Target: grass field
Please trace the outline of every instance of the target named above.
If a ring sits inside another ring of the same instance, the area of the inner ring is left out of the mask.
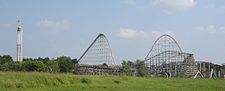
[[[171,78],[173,79],[155,78],[142,78],[137,77],[115,76],[84,76],[69,74],[58,74],[42,73],[34,72],[30,73],[26,72],[0,72],[0,91],[225,91],[225,80],[223,79],[179,79]]]

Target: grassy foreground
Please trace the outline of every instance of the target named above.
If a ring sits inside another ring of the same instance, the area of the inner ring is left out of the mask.
[[[0,72],[0,91],[54,91],[225,91],[225,80],[223,79],[179,79],[149,78],[129,77],[121,76],[83,76],[68,74],[59,74],[41,73],[35,72],[31,73],[23,72]]]

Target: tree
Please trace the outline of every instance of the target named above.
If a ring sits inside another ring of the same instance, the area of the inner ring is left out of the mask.
[[[46,64],[48,68],[48,72],[59,72],[60,70],[59,65],[57,61],[51,60],[53,61],[48,61]]]
[[[38,58],[33,60],[38,61],[42,61],[45,65],[49,60],[50,62],[50,58],[46,57],[45,58],[38,57]]]
[[[46,64],[47,62],[51,61],[49,57],[46,57],[41,61]]]
[[[109,66],[105,63],[103,63],[102,66]]]
[[[121,72],[126,75],[131,76],[133,72],[132,73],[133,66],[134,68],[134,63],[130,61],[125,61],[125,59],[122,63],[122,67]]]
[[[10,65],[10,70],[13,71],[23,71],[22,64],[21,62],[12,62]]]
[[[136,60],[135,62],[129,61],[123,61],[122,63],[122,67],[121,72],[126,75],[131,76],[136,74],[138,76],[142,77],[148,75],[146,74],[147,70],[147,69],[145,65],[145,62],[140,60]]]
[[[145,62],[140,60],[136,60],[136,63],[135,63],[137,71],[137,76],[143,77],[147,75],[147,73],[146,75],[147,69],[145,65]]]
[[[73,68],[73,64],[71,58],[66,56],[62,56],[60,57],[59,57],[55,60],[58,62],[60,70],[60,72],[71,72]]]
[[[30,58],[23,58],[23,61],[34,61],[34,59]]]
[[[9,55],[3,55],[0,60],[0,64],[2,65],[6,63],[13,62],[13,60],[11,56]]]
[[[9,55],[4,55],[0,57],[0,70],[3,71],[9,71],[12,63],[13,63],[13,60],[11,56]]]
[[[32,71],[45,72],[47,71],[47,66],[41,61],[24,61],[22,64],[23,70],[26,71]]]

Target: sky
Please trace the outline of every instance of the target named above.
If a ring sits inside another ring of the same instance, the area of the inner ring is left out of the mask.
[[[23,44],[23,57],[28,58],[46,57],[55,58],[63,55],[78,59],[99,33],[104,33],[107,37],[109,41],[116,60],[116,64],[121,64],[122,60],[129,60],[144,59],[157,37],[163,34],[168,34],[173,36],[177,41],[184,52],[193,53],[196,61],[202,60],[220,64],[225,62],[225,0],[0,0],[0,55],[11,54],[14,60],[16,56],[16,43],[17,35],[16,30],[18,25],[16,21],[20,20],[24,28],[23,37],[24,37]]]

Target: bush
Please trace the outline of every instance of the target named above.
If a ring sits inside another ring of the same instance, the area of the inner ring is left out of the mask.
[[[71,72],[73,68],[74,64],[73,65],[72,61],[70,57],[62,56],[60,58],[59,56],[56,60],[58,63],[60,70],[60,72]]]
[[[86,78],[82,78],[81,81],[81,83],[88,84],[92,83],[91,82],[91,80]]]
[[[120,81],[116,80],[113,82],[117,84],[122,83]]]
[[[54,72],[52,73],[56,72],[59,72],[60,71],[58,62],[56,61],[49,61],[45,64],[48,66],[48,72]]]
[[[22,64],[23,70],[26,71],[32,71],[45,72],[47,71],[47,66],[41,61],[24,61]]]
[[[2,55],[4,56],[0,56],[0,70],[3,71],[10,71],[12,66],[13,66],[13,60],[11,56],[9,55]]]

